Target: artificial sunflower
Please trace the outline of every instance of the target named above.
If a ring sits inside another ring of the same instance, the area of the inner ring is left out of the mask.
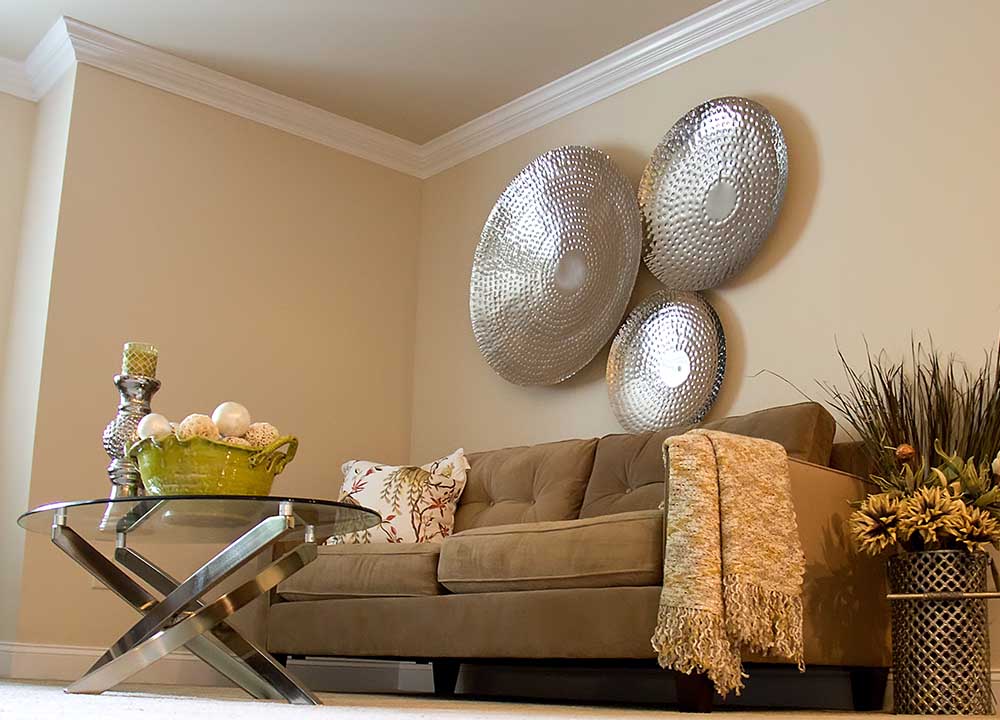
[[[869,496],[852,515],[850,523],[851,531],[860,550],[871,555],[875,555],[896,544],[900,517],[900,503],[898,498],[888,493],[882,493]]]
[[[954,526],[951,531],[958,541],[971,552],[986,550],[987,545],[996,546],[1000,537],[1000,523],[988,513],[977,507],[970,507],[959,501],[962,507],[958,522]]]
[[[899,514],[898,539],[904,542],[920,540],[923,549],[939,549],[942,542],[955,535],[954,530],[961,524],[963,503],[951,495],[948,490],[939,486],[927,486],[919,488],[900,505]]]

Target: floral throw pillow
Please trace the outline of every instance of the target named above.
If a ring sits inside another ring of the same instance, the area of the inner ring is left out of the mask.
[[[366,461],[348,461],[341,466],[345,477],[339,500],[374,509],[382,515],[382,522],[373,528],[329,539],[328,544],[398,543],[441,542],[452,533],[456,506],[466,483],[466,475],[469,465],[462,448],[448,456],[423,466],[389,466]]]

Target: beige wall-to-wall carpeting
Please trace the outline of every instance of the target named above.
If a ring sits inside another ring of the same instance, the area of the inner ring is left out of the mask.
[[[511,720],[529,718],[536,720],[554,720],[558,718],[587,718],[591,720],[618,720],[622,718],[640,718],[691,717],[675,710],[658,707],[612,706],[594,707],[462,699],[441,699],[432,697],[325,693],[320,696],[323,706],[309,707],[288,705],[278,701],[252,700],[236,688],[128,686],[98,696],[65,694],[60,687],[48,684],[0,681],[0,699],[6,717],[16,720],[64,715],[82,720],[137,714],[148,720],[168,720],[180,716],[191,719],[216,720],[220,715],[233,714],[248,720],[259,718],[337,718],[341,720],[426,720],[433,718],[458,717],[474,720]],[[772,710],[765,712],[727,711],[726,717],[735,720],[778,717],[790,720],[834,720],[863,717],[867,714],[825,713]]]
[[[111,383],[125,339],[154,342],[162,349],[158,374],[164,385],[153,401],[156,409],[177,421],[190,412],[209,413],[222,400],[242,401],[258,420],[267,420],[302,439],[299,454],[273,492],[296,496],[336,498],[340,463],[347,457],[379,455],[403,461],[409,445],[416,245],[412,232],[418,221],[420,185],[416,179],[290,135],[87,66],[78,67],[50,299],[29,502],[32,506],[59,499],[97,497],[109,492],[99,432],[115,412],[117,396]],[[92,646],[107,643],[134,620],[134,615],[54,549],[44,535],[31,535],[26,543],[18,641]],[[209,549],[153,555],[178,573],[208,559]]]

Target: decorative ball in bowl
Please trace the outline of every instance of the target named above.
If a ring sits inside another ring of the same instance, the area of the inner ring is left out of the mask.
[[[278,430],[268,423],[251,423],[248,411],[239,403],[227,402],[220,405],[212,416],[192,414],[176,425],[161,415],[151,414],[144,417],[137,430],[140,440],[130,448],[129,454],[136,459],[144,488],[149,495],[269,495],[274,478],[294,458],[299,442],[294,436],[280,436]]]

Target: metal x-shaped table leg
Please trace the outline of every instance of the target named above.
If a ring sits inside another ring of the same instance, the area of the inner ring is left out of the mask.
[[[315,699],[310,692],[290,675],[271,655],[251,641],[245,638],[228,623],[224,621],[211,630],[211,636],[231,651],[241,663],[239,679],[225,672],[227,677],[256,697],[284,698],[297,703],[310,704],[309,700]],[[115,558],[119,563],[147,582],[158,591],[166,595],[175,590],[179,583],[145,557],[129,548],[116,548]],[[223,649],[212,643],[211,647],[227,657],[232,657]],[[245,666],[249,666],[250,672],[248,678]],[[215,667],[215,663],[203,657],[208,662]],[[268,682],[260,684],[260,677]],[[202,608],[203,604],[198,602],[197,607]],[[205,635],[203,639],[208,640],[209,635]],[[191,650],[191,642],[186,645]]]
[[[92,671],[109,662],[156,633],[169,624],[176,615],[191,608],[197,600],[263,551],[294,527],[294,519],[290,514],[266,518],[221,551],[193,574],[160,602],[146,612],[145,616],[115,642],[93,666]]]
[[[287,673],[268,653],[244,638],[224,620],[317,557],[312,538],[271,565],[253,579],[207,606],[198,601],[202,595],[255,557],[295,525],[290,514],[266,519],[225,549],[183,583],[178,584],[165,573],[140,555],[120,544],[116,551],[116,559],[167,596],[160,602],[70,528],[58,516],[52,530],[53,542],[121,598],[145,615],[78,681],[68,688],[68,692],[99,693],[119,683],[172,651],[184,646],[253,696],[265,698],[282,698],[296,704],[320,704],[316,697]],[[193,614],[169,627],[186,608],[197,608]],[[236,653],[231,655],[222,645]]]

